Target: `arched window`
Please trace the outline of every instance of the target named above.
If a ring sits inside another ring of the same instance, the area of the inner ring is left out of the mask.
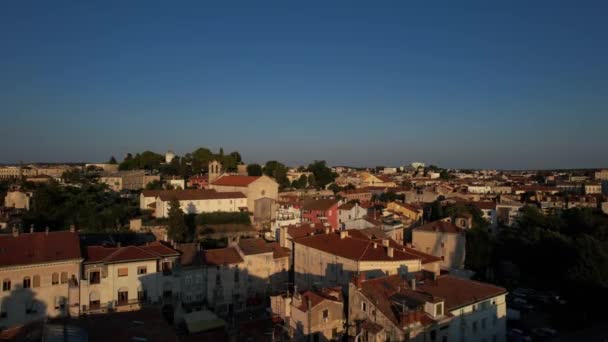
[[[10,279],[4,279],[2,283],[2,290],[5,291],[10,291],[11,289],[11,283]]]
[[[23,278],[23,288],[30,288],[31,286],[31,278],[28,276],[27,276]]]
[[[66,272],[61,272],[61,284],[66,284],[68,281],[68,273]]]
[[[55,272],[55,273],[52,274],[52,285],[56,285],[59,284],[59,274]]]
[[[40,276],[38,275],[34,275],[33,278],[33,285],[31,285],[35,288],[40,287]]]

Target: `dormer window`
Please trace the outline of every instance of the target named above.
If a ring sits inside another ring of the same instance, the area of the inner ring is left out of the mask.
[[[436,304],[435,310],[436,312],[435,316],[442,316],[443,314],[443,302]]]

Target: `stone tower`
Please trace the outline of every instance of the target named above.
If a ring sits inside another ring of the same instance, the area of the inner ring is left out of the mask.
[[[217,179],[222,175],[222,166],[220,162],[216,160],[212,160],[209,164],[209,169],[208,173],[209,177],[209,183],[211,183]]]

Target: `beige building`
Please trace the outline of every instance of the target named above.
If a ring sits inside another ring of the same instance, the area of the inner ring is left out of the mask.
[[[28,210],[30,209],[30,198],[32,197],[32,193],[19,190],[12,191],[8,191],[5,197],[4,204],[5,208],[12,208]]]
[[[265,305],[265,300],[271,294],[284,290],[288,280],[289,260],[289,249],[280,247],[278,243],[267,243],[262,239],[256,238],[254,239],[245,239],[232,246],[226,248],[206,250],[202,251],[204,297],[211,308],[220,315],[241,311],[249,307],[257,307]]]
[[[601,183],[597,182],[593,182],[595,183],[586,183],[584,186],[584,193],[587,194],[601,194],[602,192],[602,187]]]
[[[393,341],[491,341],[502,342],[506,340],[506,289],[491,285],[447,275],[435,276],[424,272],[420,274],[403,276],[396,275],[366,280],[364,274],[359,275],[349,285],[348,291],[349,301],[348,319],[351,324],[349,334],[353,336],[359,336],[360,341],[374,342]]]
[[[372,276],[380,276],[400,273],[415,272],[425,269],[434,272],[439,272],[439,258],[421,252],[401,245],[390,239],[373,239],[356,230],[330,232],[327,228],[324,233],[310,232],[306,235],[298,238],[292,236],[298,232],[293,230],[291,236],[294,247],[294,252],[293,256],[295,284],[302,289],[309,289],[313,287],[347,286],[353,274],[361,272],[367,272]]]
[[[218,192],[214,190],[194,189],[188,190],[174,190],[160,191],[156,197],[153,206],[149,205],[147,209],[153,209],[157,218],[168,217],[171,200],[177,199],[183,212],[187,214],[195,214],[215,212],[239,212],[247,209],[247,199],[245,195],[239,192]],[[142,191],[140,198],[140,207],[149,201]],[[145,193],[149,195],[150,191]]]
[[[77,233],[67,231],[61,232],[49,232],[21,233],[14,231],[12,235],[0,236],[0,280],[2,284],[0,295],[0,327],[9,327],[48,317],[64,317],[69,314],[78,316],[80,264],[82,260]]]
[[[416,204],[412,203],[391,202],[387,205],[387,209],[395,212],[400,214],[404,216],[412,221],[417,222],[422,219],[423,212],[423,208]]]
[[[595,172],[595,180],[608,180],[608,169],[603,169],[605,170],[600,170]]]
[[[289,335],[293,341],[324,341],[337,340],[344,332],[345,321],[344,312],[344,307],[342,290],[339,286],[334,288],[324,288],[318,291],[309,291],[297,292],[293,295],[288,293],[274,296],[271,297],[271,307],[272,313],[283,319]]]
[[[179,275],[173,271],[179,258],[179,252],[160,243],[156,242],[145,246],[105,247],[101,246],[90,246],[86,248],[86,253],[82,268],[82,277],[80,289],[80,304],[83,313],[107,312],[108,310],[127,311],[139,309],[141,304],[147,302],[159,302],[164,298],[172,299],[178,296],[180,291]]]
[[[117,192],[124,190],[139,190],[145,188],[150,183],[156,181],[160,181],[160,176],[156,175],[148,175],[144,170],[133,170],[131,171],[126,171],[110,172],[102,174],[99,179],[99,183],[107,184],[110,189]]]
[[[278,201],[278,183],[270,177],[264,176],[236,176],[226,175],[221,177],[210,183],[209,188],[214,189],[219,192],[242,192],[247,198],[247,207],[250,214],[255,212],[256,203],[258,200],[268,198],[274,201]]]
[[[118,170],[119,166],[118,164],[100,163],[93,163],[89,164],[85,164],[85,169],[93,168],[101,170],[105,172],[111,172],[111,173],[120,171]]]
[[[465,229],[459,227],[450,222],[439,220],[412,229],[412,246],[416,249],[425,253],[433,255],[441,259],[441,269],[460,269],[464,267],[466,242]]]

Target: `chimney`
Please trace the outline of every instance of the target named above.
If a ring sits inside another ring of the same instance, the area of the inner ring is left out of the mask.
[[[72,233],[76,232],[76,229],[74,224],[71,224],[70,227],[70,232],[72,232]]]
[[[394,249],[392,247],[388,247],[387,252],[388,256],[391,258],[393,258],[394,254]]]
[[[389,240],[387,239],[382,239],[382,242],[383,246],[388,247],[389,245]]]
[[[121,247],[121,243],[119,240],[116,244],[116,245],[119,249]]]
[[[329,234],[330,232],[330,228],[329,227],[325,227],[324,232],[326,233],[324,234]]]
[[[414,278],[410,280],[410,287],[412,291],[416,291],[416,279]]]
[[[378,245],[375,241],[373,244],[373,248],[376,249]]]
[[[12,236],[14,237],[18,237],[19,235],[19,227],[18,229],[17,225],[14,225],[12,229]]]
[[[362,284],[366,279],[365,273],[363,272],[359,272],[358,274],[354,275],[353,276],[353,282],[356,287],[360,289],[362,285]]]
[[[343,239],[349,236],[348,233],[348,231],[340,231],[340,239]]]
[[[33,233],[34,231],[34,224],[31,224],[30,227],[30,233]]]
[[[47,225],[45,228],[45,233],[47,236],[49,232],[49,228]]]

